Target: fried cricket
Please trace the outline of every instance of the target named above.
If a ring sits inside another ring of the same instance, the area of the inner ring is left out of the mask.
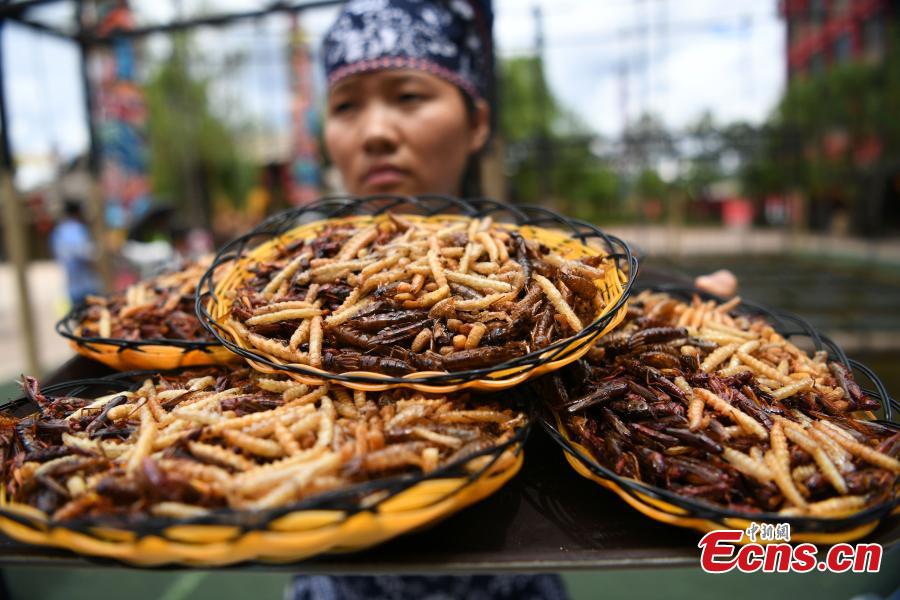
[[[326,491],[337,491],[364,482],[401,475],[422,474],[493,449],[514,438],[526,422],[524,414],[485,397],[466,394],[428,395],[407,390],[367,393],[326,386],[311,387],[281,378],[265,377],[246,369],[200,369],[175,375],[156,375],[135,389],[100,398],[46,397],[32,378],[25,378],[26,394],[40,406],[39,412],[21,419],[4,417],[0,424],[6,500],[38,507],[56,520],[117,516],[129,521],[148,515],[179,517],[199,516],[216,509],[255,510],[289,505]],[[511,460],[511,450],[506,450],[497,460]],[[474,463],[464,462],[465,469],[474,469]]]
[[[644,292],[631,301],[628,318],[621,328],[599,340],[590,358],[544,380],[550,401],[571,437],[590,450],[595,460],[619,474],[658,486],[686,497],[745,513],[781,513],[792,516],[843,516],[866,508],[896,501],[900,489],[899,428],[863,419],[862,411],[878,410],[878,402],[864,393],[844,366],[821,353],[811,356],[776,332],[766,320],[735,311],[740,301],[720,305],[695,298],[687,303],[665,294]]]
[[[189,263],[178,269],[131,285],[123,292],[106,297],[92,296],[87,297],[87,305],[76,333],[81,336],[130,340],[178,340],[211,342],[215,340],[200,323],[195,314],[194,305],[196,286],[209,266],[210,260]]]
[[[387,215],[370,221],[326,223],[315,238],[275,244],[271,260],[252,262],[243,266],[251,273],[227,293],[228,310],[221,324],[246,347],[284,362],[323,368],[333,372],[369,370],[398,375],[421,371],[454,371],[489,367],[523,355],[580,332],[605,307],[600,284],[607,269],[615,268],[612,259],[600,255],[569,261],[536,241],[526,239],[514,228],[492,222],[491,218],[416,220]],[[309,302],[313,288],[316,303]]]

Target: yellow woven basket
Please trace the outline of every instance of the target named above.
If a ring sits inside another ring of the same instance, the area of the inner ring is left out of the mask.
[[[419,528],[431,525],[492,494],[517,473],[523,462],[522,441],[506,450],[474,479],[459,477],[425,479],[370,508],[349,512],[338,510],[299,510],[281,515],[259,529],[246,529],[236,524],[212,524],[200,522],[177,522],[154,533],[140,533],[132,530],[100,526],[69,527],[64,523],[51,523],[46,514],[31,506],[0,501],[0,531],[19,542],[65,549],[87,555],[114,559],[144,567],[177,564],[198,567],[214,567],[247,561],[290,562],[305,559],[321,553],[358,551]]]
[[[100,362],[117,371],[138,370],[169,370],[183,367],[196,366],[221,365],[240,362],[241,358],[219,345],[205,346],[201,349],[187,349],[159,344],[142,344],[132,347],[126,347],[95,342],[87,343],[70,340],[70,345],[78,354]]]
[[[702,518],[692,515],[690,511],[635,489],[627,489],[610,479],[600,476],[591,470],[581,459],[566,451],[565,456],[572,468],[580,475],[597,483],[613,492],[632,507],[651,519],[665,524],[692,529],[704,533],[724,529],[745,530],[754,522],[752,518],[721,517],[717,520]],[[850,526],[829,531],[808,531],[792,523],[791,532],[791,541],[827,545],[859,539],[871,533],[886,515],[882,513],[869,518],[864,518]],[[557,431],[573,449],[585,457],[592,457],[591,451],[571,439],[557,418]],[[769,521],[790,522],[795,520],[777,515],[761,513],[757,518]],[[895,507],[889,514],[900,514],[900,507]],[[739,543],[744,544],[751,542],[745,535]],[[816,519],[816,521],[827,521],[827,519]],[[638,480],[628,480],[639,484]]]
[[[615,328],[624,318],[627,308],[624,298],[635,273],[628,276],[618,268],[606,268],[604,279],[596,283],[606,304],[580,337],[575,335],[565,347],[548,350],[533,362],[499,370],[481,376],[466,378],[463,373],[447,382],[435,383],[428,380],[447,373],[422,371],[397,378],[369,371],[356,371],[337,374],[306,365],[291,364],[251,347],[226,324],[235,290],[250,276],[248,266],[273,258],[286,245],[302,240],[313,239],[326,228],[338,224],[366,225],[387,219],[387,215],[359,215],[335,219],[321,220],[301,225],[263,243],[237,259],[228,275],[215,284],[215,290],[206,306],[210,318],[204,321],[224,344],[242,355],[253,368],[266,373],[284,372],[299,382],[320,386],[325,379],[336,379],[349,388],[370,391],[381,391],[400,386],[432,393],[449,393],[468,388],[486,391],[496,391],[510,388],[540,375],[557,370],[585,355],[596,340]],[[538,227],[500,224],[500,226],[519,231],[524,238],[537,241],[568,259],[604,255],[602,251],[575,238],[563,231]],[[440,214],[431,216],[404,215],[404,219],[422,222],[453,222],[468,219],[461,216]]]
[[[76,353],[104,364],[115,370],[121,371],[136,370],[169,370],[183,367],[221,365],[240,362],[240,358],[217,342],[208,340],[154,339],[150,340],[110,338],[104,338],[85,333],[83,326],[84,307],[76,307],[56,323],[55,329],[58,334],[67,339]]]

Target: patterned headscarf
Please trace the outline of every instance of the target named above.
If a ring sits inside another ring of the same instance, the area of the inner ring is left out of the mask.
[[[429,72],[458,86],[473,99],[490,99],[493,62],[491,31],[492,17],[489,0],[349,0],[323,41],[323,55],[329,88],[346,77],[359,73],[394,68],[409,68]]]

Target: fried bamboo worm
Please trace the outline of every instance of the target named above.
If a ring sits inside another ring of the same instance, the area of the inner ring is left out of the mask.
[[[739,451],[727,447],[723,449],[723,458],[729,462],[736,469],[742,473],[757,480],[762,483],[767,483],[773,480],[773,474],[770,467]]]
[[[779,401],[809,390],[813,387],[813,379],[803,379],[784,386],[772,391],[771,396],[772,400]]]
[[[838,444],[829,436],[815,427],[810,427],[804,431],[817,442],[822,448],[841,473],[848,473],[855,470],[852,461],[852,456]]]
[[[250,508],[263,509],[284,504],[296,497],[318,474],[332,472],[338,467],[340,460],[339,455],[331,453],[314,460],[301,468],[297,468],[289,478],[260,499],[249,503]]]
[[[339,261],[347,260],[358,255],[361,250],[373,242],[376,238],[378,234],[378,229],[374,226],[368,226],[354,235],[343,245],[342,249],[335,259]]]
[[[215,445],[192,441],[188,443],[188,448],[193,455],[202,460],[215,463],[233,468],[237,471],[247,471],[257,466],[254,462],[239,454],[229,449]]]
[[[486,326],[482,323],[476,321],[473,325],[466,339],[464,347],[466,349],[473,349],[478,347],[483,337],[487,330]]]
[[[120,397],[129,398],[133,395],[133,392],[127,391],[122,392],[116,392],[100,397],[83,407],[77,409],[69,415],[65,417],[65,420],[71,421],[80,419],[85,416],[85,413],[90,413],[98,409],[102,409],[110,402]]]
[[[403,303],[403,308],[408,309],[429,308],[441,300],[449,296],[450,292],[449,286],[442,286],[432,292],[424,294],[415,300],[408,300]]]
[[[765,428],[757,421],[742,411],[731,405],[714,393],[702,388],[695,387],[693,390],[695,396],[700,395],[705,403],[718,412],[730,418],[746,432],[763,440],[768,439],[769,435]]]
[[[270,281],[262,290],[262,295],[266,298],[271,298],[281,285],[281,284],[289,279],[293,276],[308,257],[306,254],[301,254],[293,259],[277,274]]]
[[[489,422],[502,423],[508,420],[508,416],[495,411],[483,410],[455,410],[439,413],[436,417],[439,421],[453,423],[466,423]]]
[[[500,257],[498,248],[496,243],[492,236],[487,231],[481,231],[476,234],[475,238],[487,252],[490,259],[491,263],[497,264]]]
[[[842,497],[836,497],[821,501],[809,504],[804,507],[783,509],[778,513],[785,516],[795,516],[808,515],[820,517],[838,517],[856,512],[863,508],[866,504],[866,498],[863,496],[844,496]]]
[[[439,257],[439,245],[436,237],[433,236],[430,240],[430,248],[427,254],[428,263],[432,274],[433,279],[439,288],[444,287],[449,287],[448,280]]]
[[[278,380],[265,377],[260,377],[256,380],[256,384],[260,389],[273,392],[281,393],[299,384],[292,380]]]
[[[711,373],[721,364],[732,356],[738,349],[739,345],[735,343],[731,343],[720,347],[708,355],[700,365],[700,370],[706,373]]]
[[[281,445],[276,441],[260,438],[232,429],[227,429],[222,432],[223,437],[231,444],[251,454],[267,458],[276,458],[283,455],[283,451]]]
[[[361,259],[357,260],[338,261],[315,267],[309,271],[309,277],[312,282],[320,284],[334,281],[353,272],[361,271],[375,262],[373,259]]]
[[[555,309],[565,320],[573,331],[579,332],[584,328],[580,320],[558,290],[555,285],[542,275],[536,273],[531,276],[541,288]]]
[[[507,300],[511,300],[509,293],[498,293],[496,294],[488,294],[479,299],[465,300],[454,300],[454,308],[459,311],[468,312],[472,312],[485,309],[496,303]]]
[[[157,433],[156,423],[148,406],[145,404],[141,406],[140,413],[141,427],[139,435],[131,451],[126,469],[128,473],[133,475],[140,468],[142,460],[151,454],[153,443]]]
[[[813,438],[809,437],[799,425],[782,418],[778,418],[778,422],[782,425],[785,435],[788,438],[812,456],[824,476],[836,490],[843,494],[847,493],[847,488],[846,483],[837,468],[823,449]]]
[[[352,318],[359,312],[363,310],[372,304],[373,300],[368,298],[360,300],[357,298],[351,303],[345,305],[327,317],[324,322],[325,326],[330,327],[341,325]],[[355,295],[352,293],[348,298],[348,302]]]
[[[890,471],[896,473],[900,473],[900,461],[884,454],[871,447],[861,444],[854,439],[850,435],[831,423],[823,421],[818,421],[815,426],[818,426],[821,431],[829,436],[847,451],[865,461],[876,466]]]
[[[112,328],[110,311],[105,307],[101,309],[98,325],[98,333],[100,338],[107,338],[111,337],[111,330]]]
[[[790,461],[790,457],[787,444],[787,440],[784,433],[780,422],[775,422],[769,432],[769,439],[772,454],[777,462],[779,469],[786,473],[791,471]]]
[[[261,314],[250,318],[245,321],[246,324],[252,326],[276,323],[287,321],[296,320],[314,317],[321,315],[321,310],[314,307],[291,309],[270,313]]]
[[[397,252],[382,259],[370,264],[361,270],[359,274],[359,280],[360,284],[365,284],[366,280],[373,275],[380,272],[383,272],[394,267],[404,254]]]
[[[275,313],[287,310],[304,309],[314,308],[312,302],[305,300],[293,300],[273,303],[256,307],[252,312],[253,316],[265,314]]]
[[[756,372],[769,378],[787,385],[795,383],[790,377],[779,373],[776,369],[753,357],[743,352],[737,352],[738,359]]]
[[[300,345],[308,341],[310,336],[311,327],[312,321],[309,319],[304,319],[294,332],[291,337],[288,344],[288,348],[293,351],[296,351]],[[318,316],[314,318],[322,318]]]
[[[454,283],[462,284],[477,290],[491,292],[510,292],[513,288],[509,283],[476,275],[472,275],[460,273],[453,271],[447,271],[446,276],[447,280]]]
[[[680,376],[675,378],[674,383],[682,392],[688,400],[688,413],[689,431],[695,431],[699,430],[702,424],[703,413],[705,406],[704,398],[700,395],[694,394],[692,389],[688,383],[683,377]]]
[[[200,506],[170,501],[155,503],[149,509],[151,514],[155,516],[174,519],[187,519],[198,518],[209,514],[209,509]]]
[[[775,483],[781,491],[787,501],[794,505],[801,508],[807,506],[807,502],[802,496],[794,483],[789,471],[785,470],[772,451],[765,453],[764,458],[765,462],[772,474]]]
[[[276,422],[274,428],[275,439],[281,446],[285,455],[290,456],[295,456],[301,453],[302,450],[300,446],[291,434],[287,427],[280,422]]]
[[[231,319],[229,322],[242,338],[258,349],[278,358],[294,363],[301,364],[306,364],[308,361],[308,355],[291,349],[280,342],[249,331],[238,321]]]
[[[309,365],[316,367],[321,367],[322,363],[322,349],[323,327],[323,322],[322,317],[317,315],[311,321],[309,336]]]
[[[428,327],[425,327],[418,333],[411,344],[411,351],[416,353],[424,350],[431,343],[432,337],[432,329]]]

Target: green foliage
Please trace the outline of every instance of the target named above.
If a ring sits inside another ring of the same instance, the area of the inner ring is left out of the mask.
[[[640,170],[652,169],[661,158],[677,156],[673,136],[659,115],[651,113],[644,113],[635,120],[626,124],[621,137],[623,157],[626,163]]]
[[[645,169],[638,174],[634,184],[634,189],[640,198],[660,200],[667,196],[668,186],[655,169]]]
[[[541,170],[547,166],[540,163],[540,142],[545,138],[552,167],[549,174],[550,194],[562,208],[579,217],[595,220],[602,220],[619,210],[619,183],[617,175],[591,151],[590,144],[594,136],[586,125],[573,113],[562,106],[547,87],[543,78],[540,60],[534,57],[506,59],[500,64],[500,129],[508,147],[507,156],[511,194],[514,200],[536,204],[550,199],[541,197]]]
[[[214,200],[224,200],[236,204],[242,203],[253,181],[253,168],[239,155],[235,129],[213,110],[209,95],[209,81],[190,72],[186,64],[187,45],[182,38],[176,38],[171,56],[154,71],[144,89],[149,112],[148,127],[151,178],[154,195],[164,201],[172,202],[199,226],[198,218],[208,223]]]
[[[500,86],[500,129],[507,141],[516,142],[532,140],[544,133],[553,138],[585,133],[587,128],[578,116],[561,106],[548,87],[543,77],[541,62],[537,57],[520,57],[503,60],[499,68]]]
[[[890,30],[885,59],[877,62],[856,62],[832,66],[820,75],[799,77],[792,81],[766,127],[766,141],[743,169],[742,180],[747,192],[757,198],[799,189],[815,200],[838,200],[850,205],[862,198],[868,174],[897,161],[900,156],[900,121],[896,117],[900,104],[900,36],[894,25]],[[881,144],[881,151],[875,160],[861,158],[858,150],[874,143]]]

